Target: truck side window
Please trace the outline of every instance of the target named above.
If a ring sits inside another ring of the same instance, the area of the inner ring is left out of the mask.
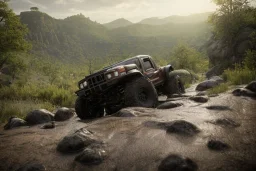
[[[143,63],[145,71],[147,71],[149,69],[154,69],[152,62],[147,58],[143,59],[143,61],[144,65]]]

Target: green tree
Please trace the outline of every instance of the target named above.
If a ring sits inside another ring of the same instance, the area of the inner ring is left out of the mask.
[[[217,11],[209,17],[209,22],[213,25],[216,38],[224,40],[227,43],[231,43],[236,35],[242,27],[243,27],[249,24],[247,21],[251,19],[248,18],[248,16],[253,17],[249,15],[252,13],[253,9],[250,5],[250,1],[251,2],[255,0],[213,0],[213,1],[218,7]]]
[[[175,69],[186,69],[195,72],[203,72],[207,70],[208,68],[208,60],[203,54],[199,52],[195,49],[190,47],[187,45],[183,43],[180,43],[174,47],[172,51],[171,58],[173,60],[172,63],[173,64]]]
[[[24,38],[27,33],[27,29],[24,25],[20,23],[19,17],[17,17],[14,13],[8,6],[8,5],[5,0],[0,0],[0,69],[6,64],[10,64],[12,65],[16,63],[21,63],[14,60],[14,56],[15,52],[28,50],[30,48],[30,44]]]

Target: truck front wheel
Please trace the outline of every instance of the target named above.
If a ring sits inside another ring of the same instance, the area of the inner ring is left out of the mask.
[[[130,82],[126,83],[124,95],[124,102],[126,107],[135,107],[137,106],[150,108],[152,107],[156,107],[158,102],[158,96],[153,84],[146,78],[144,77],[138,77]]]
[[[102,117],[104,114],[104,107],[100,106],[101,105],[92,102],[86,99],[84,99],[80,97],[78,97],[75,104],[75,110],[78,117],[83,120],[86,119],[90,119],[98,117]]]
[[[170,77],[168,81],[164,84],[164,94],[167,95],[177,94],[181,94],[185,93],[185,90],[184,85],[181,80],[179,76],[172,76],[174,77]]]

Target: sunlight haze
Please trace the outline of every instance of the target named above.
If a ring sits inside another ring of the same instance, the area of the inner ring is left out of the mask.
[[[9,3],[14,12],[18,14],[23,11],[28,11],[30,8],[35,6],[39,8],[40,11],[45,12],[50,15],[56,18],[65,18],[69,16],[81,13],[92,20],[101,23],[107,23],[119,18],[124,18],[129,20],[132,22],[138,22],[145,18],[156,17],[167,17],[173,15],[189,15],[194,13],[198,13],[214,11],[216,7],[210,0],[157,0],[159,1],[153,0],[92,0],[11,0]]]

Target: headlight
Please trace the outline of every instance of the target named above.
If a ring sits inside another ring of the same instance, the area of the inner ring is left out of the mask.
[[[111,74],[107,74],[107,78],[110,79],[112,78],[112,75]]]
[[[119,75],[118,71],[115,71],[114,74],[115,78],[116,77]]]
[[[84,88],[85,87],[87,87],[87,85],[88,85],[86,81],[83,83]]]
[[[79,88],[80,86],[80,89],[82,89],[84,88],[83,84],[80,84]]]

